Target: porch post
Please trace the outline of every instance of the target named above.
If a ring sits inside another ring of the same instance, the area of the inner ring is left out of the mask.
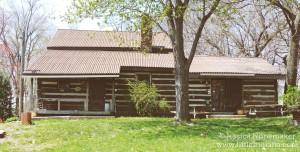
[[[88,111],[88,107],[89,97],[89,80],[87,80],[87,84],[86,95],[86,101],[84,103],[84,111]]]
[[[30,78],[30,85],[29,98],[29,102],[28,109],[29,111],[33,111],[34,109],[33,110],[34,106],[34,102],[33,89],[34,89],[33,86],[34,85],[33,78]]]
[[[112,112],[116,112],[116,108],[115,99],[115,80],[113,77],[112,90],[112,101],[111,110]]]
[[[245,107],[244,93],[244,79],[242,79],[241,82],[241,100],[242,100],[241,104],[241,108],[244,110],[245,110],[244,105]]]
[[[278,98],[278,82],[276,78],[274,81],[274,85],[275,89],[274,87],[275,93],[275,97],[274,100],[275,98],[275,103],[278,104],[279,103]]]
[[[35,78],[33,80],[33,102],[32,100],[33,104],[33,111],[38,111],[39,110],[38,101],[38,80],[39,79]]]

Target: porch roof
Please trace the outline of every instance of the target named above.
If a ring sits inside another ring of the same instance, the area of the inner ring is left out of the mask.
[[[121,73],[121,67],[133,67],[169,69],[174,69],[174,63],[173,54],[169,53],[170,54],[147,53],[124,51],[112,51],[90,50],[47,50],[39,57],[36,60],[32,61],[23,74],[26,76],[33,76],[42,75],[46,76],[83,77],[92,77],[90,76],[99,77],[101,75],[109,77],[114,77]],[[220,57],[196,56],[195,57],[190,68],[190,73],[198,74],[202,76],[226,76],[230,75],[239,76],[253,76],[257,75],[278,76],[283,76],[284,74],[266,61],[260,58],[242,58]]]

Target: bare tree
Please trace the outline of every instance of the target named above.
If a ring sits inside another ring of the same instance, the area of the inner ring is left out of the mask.
[[[6,27],[5,32],[1,34],[1,41],[9,47],[9,49],[6,54],[8,66],[6,70],[10,75],[12,82],[14,90],[14,94],[17,98],[19,107],[19,114],[23,111],[24,81],[21,76],[24,69],[28,64],[31,58],[35,53],[40,51],[44,48],[46,43],[49,39],[48,35],[49,27],[48,15],[43,11],[39,0],[20,0],[19,3],[13,3],[7,11],[3,11],[9,16],[8,24],[9,28]]]
[[[216,55],[239,56],[258,57],[262,57],[269,60],[270,63],[282,63],[282,59],[285,53],[278,50],[284,50],[283,44],[285,43],[281,37],[281,33],[284,33],[287,25],[282,17],[282,13],[274,10],[268,6],[259,3],[256,1],[248,0],[236,6],[240,9],[235,9],[239,12],[227,17],[221,16],[214,16],[205,30],[205,35],[202,42],[205,47],[199,48],[203,54],[204,51],[207,55],[207,49],[210,54]]]
[[[282,12],[285,18],[285,20],[288,25],[290,33],[289,46],[289,48],[287,60],[287,71],[286,84],[296,86],[297,82],[298,61],[298,56],[300,37],[299,38],[300,32],[300,11],[299,7],[300,5],[299,1],[295,0],[288,0],[290,1],[282,0],[268,0],[270,4],[274,6],[274,7]]]

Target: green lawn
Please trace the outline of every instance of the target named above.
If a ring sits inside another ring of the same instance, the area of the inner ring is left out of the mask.
[[[19,121],[4,124],[0,124],[0,129],[4,129],[8,134],[5,139],[0,139],[0,152],[5,151],[9,152],[14,151],[64,151],[68,152],[83,151],[96,151],[103,152],[118,151],[122,152],[131,151],[165,151],[169,152],[174,151],[188,151],[202,152],[219,151],[229,151],[233,152],[240,151],[300,151],[300,127],[294,127],[288,124],[288,117],[283,118],[240,119],[237,120],[227,119],[204,119],[194,120],[192,125],[173,125],[173,119],[167,118],[117,118],[101,119],[79,120],[50,120],[34,121],[34,125],[28,126],[20,125]],[[250,145],[259,147],[253,148],[249,148]],[[274,148],[276,145],[282,148]]]

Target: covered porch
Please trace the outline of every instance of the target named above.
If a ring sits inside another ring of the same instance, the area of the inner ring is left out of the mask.
[[[26,106],[28,107],[26,111],[32,111],[38,115],[81,115],[92,116],[109,115],[113,115],[115,111],[115,103],[113,99],[113,91],[112,86],[107,86],[114,83],[106,83],[113,81],[115,76],[113,77],[111,76],[109,77],[73,78],[71,77],[65,78],[66,77],[58,78],[41,78],[43,77],[35,78],[29,78],[32,82],[31,94],[32,94],[31,101],[32,106],[28,105]]]

